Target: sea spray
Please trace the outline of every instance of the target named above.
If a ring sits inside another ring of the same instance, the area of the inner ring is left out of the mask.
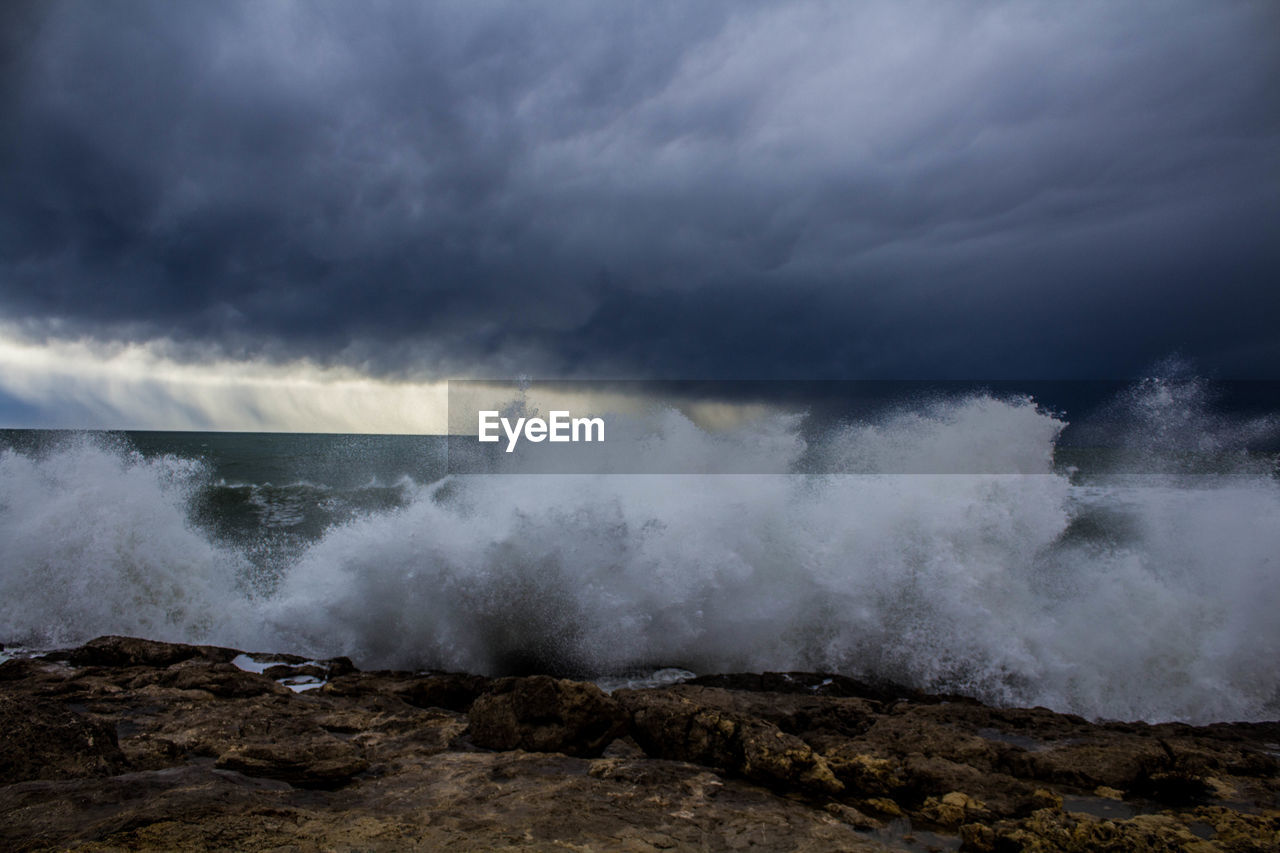
[[[906,408],[804,437],[797,418],[765,417],[726,432],[709,433],[672,410],[651,416],[647,451],[695,473],[719,457],[758,454],[751,470],[808,471],[803,474],[570,475],[505,473],[402,483],[392,504],[350,513],[274,564],[277,580],[265,594],[243,546],[191,521],[208,473],[177,457],[142,458],[121,447],[82,439],[37,455],[7,451],[0,459],[3,639],[56,645],[111,631],[328,656],[348,653],[364,666],[439,667],[492,673],[540,670],[590,676],[675,665],[695,671],[814,669],[888,679],[1009,704],[1042,704],[1095,717],[1194,720],[1275,718],[1280,712],[1280,579],[1280,489],[1266,464],[1230,464],[1210,476],[1175,465],[1169,430],[1144,440],[1156,410],[1210,432],[1218,455],[1259,426],[1210,418],[1203,395],[1186,382],[1138,386],[1127,401],[1126,453],[1081,475],[1054,462],[1063,421],[1026,400],[978,394]]]
[[[248,599],[237,582],[247,563],[237,551],[212,541],[188,521],[189,496],[203,478],[200,463],[172,456],[146,459],[111,437],[73,435],[40,453],[0,452],[0,629],[6,641],[47,647],[77,642],[102,633],[125,633],[170,641],[245,638],[244,628],[252,621]]]

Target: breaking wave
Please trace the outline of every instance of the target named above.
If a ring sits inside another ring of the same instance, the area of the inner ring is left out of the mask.
[[[1029,401],[979,394],[836,427],[806,440],[795,417],[764,418],[733,432],[709,434],[673,410],[657,415],[651,451],[679,463],[717,453],[762,454],[761,469],[808,470],[817,455],[826,474],[480,475],[404,484],[398,501],[349,515],[271,565],[192,518],[210,473],[195,462],[171,456],[144,458],[119,444],[79,436],[43,453],[0,453],[0,639],[49,646],[114,632],[328,656],[347,653],[363,666],[434,667],[491,673],[538,670],[596,676],[672,665],[699,672],[807,669],[886,679],[1005,704],[1037,704],[1094,717],[1205,721],[1280,716],[1280,487],[1269,464],[1234,448],[1270,425],[1215,419],[1197,382],[1143,382],[1117,404],[1128,420],[1121,450],[1083,475],[1054,456],[1064,422]],[[1220,460],[1211,473],[1188,467],[1176,429]]]

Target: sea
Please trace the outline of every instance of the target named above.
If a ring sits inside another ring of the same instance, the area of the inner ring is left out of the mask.
[[[321,657],[348,655],[362,668],[445,669],[491,674],[543,672],[623,682],[659,672],[816,671],[885,680],[1004,705],[1043,706],[1096,719],[1213,721],[1280,719],[1280,489],[1274,385],[1253,394],[1249,406],[1225,405],[1213,382],[1185,379],[1130,382],[1084,412],[1029,395],[978,389],[879,407],[874,413],[766,416],[714,428],[671,408],[645,421],[645,472],[461,471],[451,464],[447,437],[270,433],[0,430],[0,640],[7,649],[57,649],[110,633]],[[729,474],[699,463],[716,455],[738,462]]]

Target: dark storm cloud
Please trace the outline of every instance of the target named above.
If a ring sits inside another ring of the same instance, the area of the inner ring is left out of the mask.
[[[392,375],[837,376],[1118,376],[1175,350],[1233,375],[1280,373],[1280,287],[1279,18],[1270,3],[438,3],[434,4],[88,2],[10,6],[4,19],[5,124],[0,171],[0,313],[29,334],[170,340],[191,352],[344,362]]]

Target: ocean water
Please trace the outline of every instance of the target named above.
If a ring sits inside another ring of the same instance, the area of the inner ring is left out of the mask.
[[[1108,402],[1106,444],[1089,443],[1090,431],[1034,399],[977,392],[821,426],[791,416],[765,417],[714,435],[674,410],[652,419],[647,451],[678,469],[718,452],[783,474],[449,474],[441,436],[3,431],[0,442],[0,642],[51,649],[110,632],[355,660],[361,667],[440,668],[489,673],[544,671],[618,680],[668,667],[703,672],[805,669],[885,679],[1004,704],[1043,705],[1096,718],[1206,721],[1280,718],[1280,488],[1274,451],[1276,418],[1217,411],[1205,382],[1140,382]]]

